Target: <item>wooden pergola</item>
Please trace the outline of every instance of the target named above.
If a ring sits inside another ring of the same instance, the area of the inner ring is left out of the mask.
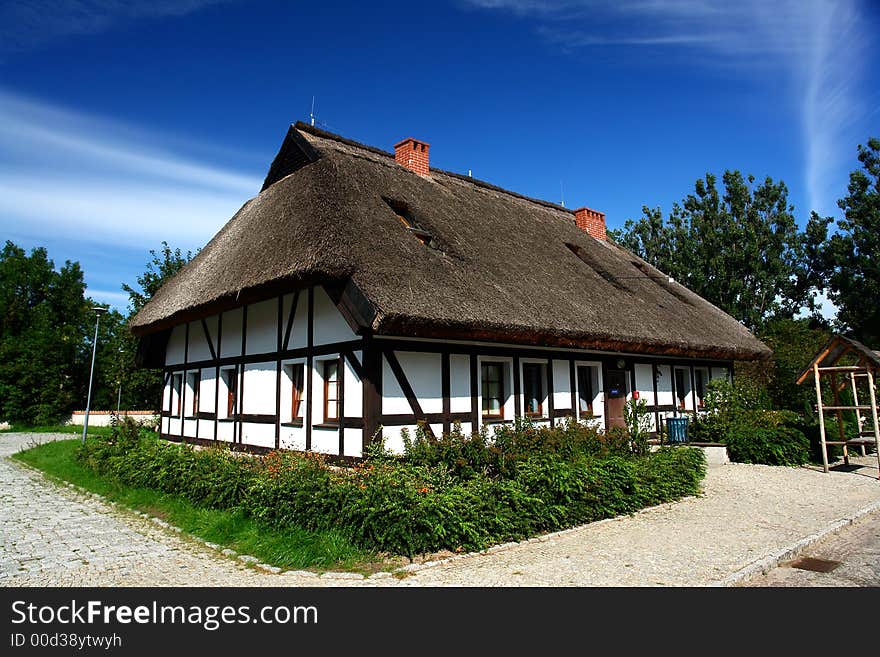
[[[861,343],[841,335],[834,335],[798,377],[797,384],[803,384],[812,374],[815,382],[824,473],[829,471],[827,445],[842,445],[845,464],[849,465],[848,446],[859,447],[864,455],[866,445],[873,443],[878,457],[878,472],[880,472],[880,430],[875,379],[880,370],[880,352],[873,351]],[[847,439],[844,432],[843,411],[855,411],[859,433],[856,438]],[[840,440],[827,440],[824,419],[827,411],[835,412]],[[824,375],[829,378],[833,397],[833,405],[824,405],[820,378]],[[853,405],[842,405],[839,392],[846,386],[846,378],[850,382],[853,398]],[[870,404],[860,404],[857,383],[861,378],[866,380]],[[871,428],[862,425],[869,410],[871,421]],[[847,360],[856,364],[837,365],[846,356],[851,356]],[[844,381],[840,383],[838,376],[844,377]]]

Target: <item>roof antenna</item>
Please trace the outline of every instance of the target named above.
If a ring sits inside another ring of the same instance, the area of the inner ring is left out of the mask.
[[[565,207],[564,196],[564,189],[563,182],[564,181],[560,180],[561,204],[562,207]]]
[[[314,111],[315,101],[315,97],[313,94],[312,100],[310,116],[310,124],[313,128],[315,125],[315,118]]]

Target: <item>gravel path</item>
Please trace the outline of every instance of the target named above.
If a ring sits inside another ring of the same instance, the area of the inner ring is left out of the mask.
[[[632,516],[603,521],[481,554],[456,557],[444,563],[413,569],[400,580],[387,575],[365,579],[357,575],[275,574],[244,566],[199,542],[99,500],[51,483],[38,473],[0,457],[0,585],[13,586],[81,585],[90,586],[188,586],[192,585],[255,586],[384,585],[423,586],[699,586],[716,584],[768,555],[827,527],[831,523],[870,506],[880,509],[880,482],[877,478],[876,458],[855,459],[866,466],[855,472],[833,472],[827,475],[810,468],[780,468],[734,464],[709,468],[703,495],[648,509]],[[0,434],[0,456],[6,456],[24,447],[36,436],[21,434]]]

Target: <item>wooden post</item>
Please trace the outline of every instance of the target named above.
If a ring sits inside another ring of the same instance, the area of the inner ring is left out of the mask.
[[[878,424],[878,410],[874,384],[874,379],[870,368],[866,368],[867,373],[868,387],[871,404],[871,409],[875,442],[875,448],[878,460],[878,478],[880,478],[880,424]]]
[[[845,465],[849,465],[848,449],[845,443],[846,439],[845,431],[843,421],[843,413],[840,409],[841,404],[837,381],[837,372],[831,372],[831,382],[835,405],[839,408],[835,411],[838,427],[839,440],[845,444],[842,446]]]
[[[859,437],[861,438],[863,419],[859,408],[859,404],[856,381],[856,374],[851,372],[850,377],[852,388],[852,392],[854,401]],[[861,456],[866,456],[866,449],[864,444],[860,444],[860,450]]]
[[[820,440],[821,444],[823,464],[823,470],[826,474],[829,471],[824,420],[824,414],[821,389],[820,376],[818,362],[813,364],[817,401],[817,405],[819,417]]]

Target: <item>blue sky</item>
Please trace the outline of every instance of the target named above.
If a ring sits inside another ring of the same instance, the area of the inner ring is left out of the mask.
[[[472,175],[530,196],[603,210],[612,229],[640,216],[642,205],[669,207],[692,190],[696,177],[729,169],[785,180],[801,226],[812,209],[838,217],[836,200],[845,194],[848,173],[857,167],[856,145],[880,134],[880,88],[868,76],[879,60],[880,9],[866,0],[801,0],[718,2],[707,0],[625,0],[609,3],[586,0],[452,0],[445,2],[302,2],[183,0],[37,0],[0,3],[0,224],[3,236],[25,247],[46,246],[57,265],[68,259],[81,261],[92,297],[125,308],[122,282],[132,283],[162,239],[185,250],[203,246],[245,200],[256,194],[289,123],[308,118],[313,95],[319,126],[388,150],[404,136],[430,141],[432,165]]]

